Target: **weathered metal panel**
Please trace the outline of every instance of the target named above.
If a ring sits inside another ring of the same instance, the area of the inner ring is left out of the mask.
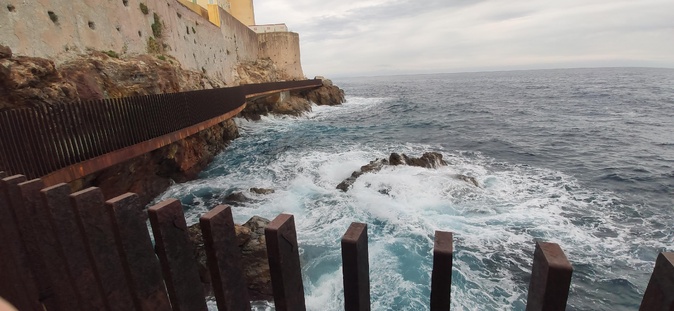
[[[43,310],[42,306],[39,300],[40,295],[28,262],[28,256],[19,232],[9,197],[9,186],[25,181],[25,176],[14,176],[0,180],[0,246],[2,250],[1,256],[2,260],[2,292],[4,297],[20,310]],[[4,173],[0,177],[4,177]]]
[[[660,253],[656,260],[656,263],[640,307],[639,311],[663,310],[670,311],[674,310],[674,253]]]
[[[369,273],[367,225],[363,223],[352,223],[342,238],[341,242],[343,271],[344,299],[346,311],[370,311],[370,290]]]
[[[220,205],[204,215],[200,219],[200,224],[203,235],[205,249],[215,295],[219,311],[250,310],[251,307],[246,284],[242,268],[240,250],[238,246],[231,209],[229,206]]]
[[[79,305],[75,290],[67,269],[64,269],[65,265],[65,261],[58,250],[60,246],[55,236],[40,193],[44,186],[43,182],[38,179],[33,180],[21,183],[18,186],[24,201],[24,208],[31,214],[33,223],[33,233],[35,237],[35,246],[38,251],[38,259],[42,269],[41,273],[46,283],[43,291],[51,295],[43,302],[48,310],[79,310]]]
[[[274,296],[275,308],[279,311],[302,311],[306,310],[303,284],[299,256],[299,252],[296,233],[294,219],[293,215],[281,214],[271,221],[265,229],[265,236],[266,240],[272,285]]]
[[[433,267],[431,279],[431,284],[430,307],[432,311],[446,311],[450,310],[451,298],[452,269],[453,261],[453,236],[452,232],[435,231],[435,237],[433,253]]]
[[[531,279],[529,287],[526,311],[537,311],[541,310],[550,311],[565,310],[568,297],[573,269],[570,263],[559,245],[554,243],[537,242],[534,254],[534,260]]]
[[[186,223],[180,202],[172,198],[149,208],[148,212],[155,240],[157,254],[161,263],[163,273],[173,310],[207,310],[204,288],[200,280],[196,260],[193,256],[193,249],[188,236]]]
[[[138,195],[130,193],[114,198],[106,202],[106,208],[112,223],[118,248],[126,276],[137,310],[172,310],[166,291],[159,261],[155,255],[151,239],[146,225],[147,215],[139,201]]]
[[[76,289],[76,293],[80,302],[82,310],[101,310],[105,308],[104,298],[102,285],[97,280],[93,264],[87,252],[84,236],[79,226],[75,209],[70,200],[70,187],[66,184],[60,184],[40,190],[45,206],[45,212],[47,212],[54,231],[54,236],[59,242],[61,255],[65,260],[65,264],[62,269],[67,270]]]
[[[39,249],[39,237],[36,231],[34,204],[34,200],[24,197],[20,186],[25,182],[25,177],[18,175],[4,179],[9,200],[12,209],[14,213],[14,218],[18,228],[25,251],[27,261],[38,289],[39,299],[48,309],[54,309],[56,306],[54,298],[52,286],[47,273],[44,262]]]
[[[105,215],[104,197],[99,188],[93,187],[70,195],[71,201],[75,207],[79,221],[80,229],[83,233],[88,255],[95,268],[97,279],[103,289],[105,302],[110,310],[133,310],[134,306],[132,297],[126,281],[125,275],[117,249],[114,234],[109,216]]]

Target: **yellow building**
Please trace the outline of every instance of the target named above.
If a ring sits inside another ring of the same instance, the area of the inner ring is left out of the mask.
[[[253,0],[190,0],[190,2],[197,4],[203,8],[209,10],[209,5],[216,5],[220,7],[230,14],[238,20],[245,25],[250,26],[255,25],[254,11]]]
[[[228,2],[230,8],[229,13],[245,25],[250,26],[255,25],[254,8],[253,4],[253,0],[223,0]]]
[[[207,9],[208,8],[208,4],[212,4],[217,5],[224,9],[225,11],[229,12],[230,10],[229,0],[191,0],[191,2],[199,4],[202,7]]]

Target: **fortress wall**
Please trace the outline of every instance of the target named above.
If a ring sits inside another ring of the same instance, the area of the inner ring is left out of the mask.
[[[257,35],[223,10],[219,9],[222,27],[217,27],[201,16],[174,0],[36,0],[32,1],[14,0],[0,0],[0,44],[9,46],[15,54],[53,59],[57,64],[66,61],[76,54],[84,53],[89,49],[105,51],[111,50],[117,53],[142,54],[147,52],[149,38],[153,36],[151,26],[154,22],[153,13],[157,13],[164,25],[162,39],[158,42],[165,44],[164,54],[175,57],[185,68],[199,71],[203,70],[209,75],[223,80],[228,84],[232,84],[235,70],[239,60],[256,60],[258,55]],[[149,8],[149,14],[143,14],[140,9],[141,1]],[[51,18],[47,11],[53,12]]]
[[[299,34],[292,32],[275,32],[271,33],[262,33],[258,34],[259,48],[259,57],[261,58],[268,57],[276,64],[278,68],[285,71],[290,77],[298,79],[304,78],[303,70],[301,66],[300,53]]]

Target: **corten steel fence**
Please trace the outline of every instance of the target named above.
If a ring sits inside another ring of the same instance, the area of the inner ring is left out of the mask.
[[[0,171],[0,295],[21,310],[206,310],[205,290],[201,282],[180,201],[171,199],[146,209],[140,205],[137,195],[130,193],[105,201],[99,188],[90,188],[73,194],[65,183],[45,188],[42,179],[28,180],[22,175],[7,177]],[[214,294],[219,310],[251,310],[231,211],[228,206],[221,205],[202,216],[200,222]],[[276,311],[306,310],[298,242],[293,215],[281,214],[264,229]],[[558,244],[536,242],[526,310],[565,310],[573,269]],[[367,225],[353,222],[341,239],[343,271],[344,310],[370,310],[370,285]],[[452,278],[453,238],[450,232],[436,231],[431,279],[430,310],[449,310]],[[640,310],[674,310],[674,253],[661,253],[657,259],[653,273],[643,298]],[[155,242],[154,248],[146,223],[149,218]]]
[[[30,178],[42,177],[58,170],[125,148],[200,124],[241,108],[249,98],[281,91],[314,88],[323,84],[320,80],[295,81],[255,84],[236,87],[111,99],[88,101],[64,104],[46,105],[8,110],[0,112],[0,169],[15,174],[24,174]],[[104,159],[98,166],[104,165],[110,160]],[[184,136],[175,135],[170,142]],[[158,146],[167,144],[164,140]]]

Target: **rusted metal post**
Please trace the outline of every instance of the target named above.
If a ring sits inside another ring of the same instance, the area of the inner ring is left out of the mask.
[[[79,310],[78,300],[72,280],[65,266],[65,259],[59,251],[60,247],[59,243],[55,236],[40,193],[44,186],[43,182],[38,179],[29,181],[18,184],[19,189],[24,199],[24,207],[31,214],[33,223],[33,233],[36,238],[36,246],[40,262],[43,267],[44,277],[47,283],[49,293],[53,294],[53,307],[57,310]],[[51,304],[45,304],[48,310]]]
[[[200,280],[197,262],[193,255],[193,249],[188,236],[187,227],[181,204],[175,198],[160,203],[149,208],[148,212],[156,244],[156,251],[159,258],[173,310],[207,310],[203,285]]]
[[[565,310],[568,297],[573,269],[570,263],[559,245],[554,243],[536,242],[536,248],[534,254],[534,260],[529,288],[526,311],[533,311],[544,310],[549,311]]]
[[[344,301],[346,311],[370,311],[370,290],[369,273],[367,225],[363,223],[357,223],[353,222],[350,226],[342,238],[341,243],[343,271]]]
[[[117,249],[110,219],[105,213],[104,196],[99,188],[92,187],[69,195],[78,215],[80,229],[83,233],[88,255],[96,270],[97,279],[103,289],[105,302],[110,310],[132,310],[134,306],[130,291],[128,287],[121,261]]]
[[[451,232],[435,231],[435,237],[433,253],[433,267],[431,281],[430,310],[435,311],[446,311],[450,310],[451,298],[452,269],[453,263],[453,235]]]
[[[19,230],[16,224],[14,213],[9,200],[9,186],[25,181],[25,177],[17,175],[12,177],[3,178],[0,182],[0,245],[2,252],[0,256],[3,270],[2,279],[3,296],[20,310],[38,310],[42,311],[43,307],[39,301],[39,292],[34,277],[27,260],[27,254],[21,239]]]
[[[265,229],[265,233],[272,285],[276,310],[281,311],[302,311],[306,310],[304,293],[296,232],[295,227],[294,216],[286,214],[281,214],[274,219]]]
[[[238,247],[233,219],[231,209],[229,206],[220,205],[201,217],[200,222],[210,272],[214,290],[214,294],[217,300],[218,310],[224,311],[245,310],[251,310],[250,302],[244,276],[242,270],[240,249]]]
[[[147,215],[139,201],[138,195],[131,193],[114,198],[106,202],[106,208],[111,221],[116,242],[133,300],[137,310],[172,310],[166,291],[159,262],[154,252],[152,242],[146,225]]]
[[[656,260],[656,263],[640,307],[639,311],[661,310],[665,310],[669,311],[674,310],[674,253],[660,253]]]
[[[32,274],[28,274],[27,277],[31,276],[37,287],[39,296],[39,301],[49,309],[53,309],[57,306],[54,295],[52,286],[46,270],[44,261],[40,252],[39,245],[39,237],[35,229],[34,208],[34,200],[30,200],[24,197],[20,185],[26,181],[25,177],[20,175],[15,175],[4,179],[9,202],[14,215],[14,220],[18,228],[25,253],[25,259]]]
[[[47,212],[53,227],[55,237],[59,242],[61,248],[61,252],[65,259],[65,265],[61,268],[68,271],[72,278],[82,310],[101,310],[105,308],[103,296],[103,289],[101,285],[97,280],[95,270],[87,252],[85,244],[85,240],[78,224],[77,216],[69,197],[71,193],[70,188],[67,184],[60,184],[47,188],[41,190],[42,198],[45,205],[45,212]]]

